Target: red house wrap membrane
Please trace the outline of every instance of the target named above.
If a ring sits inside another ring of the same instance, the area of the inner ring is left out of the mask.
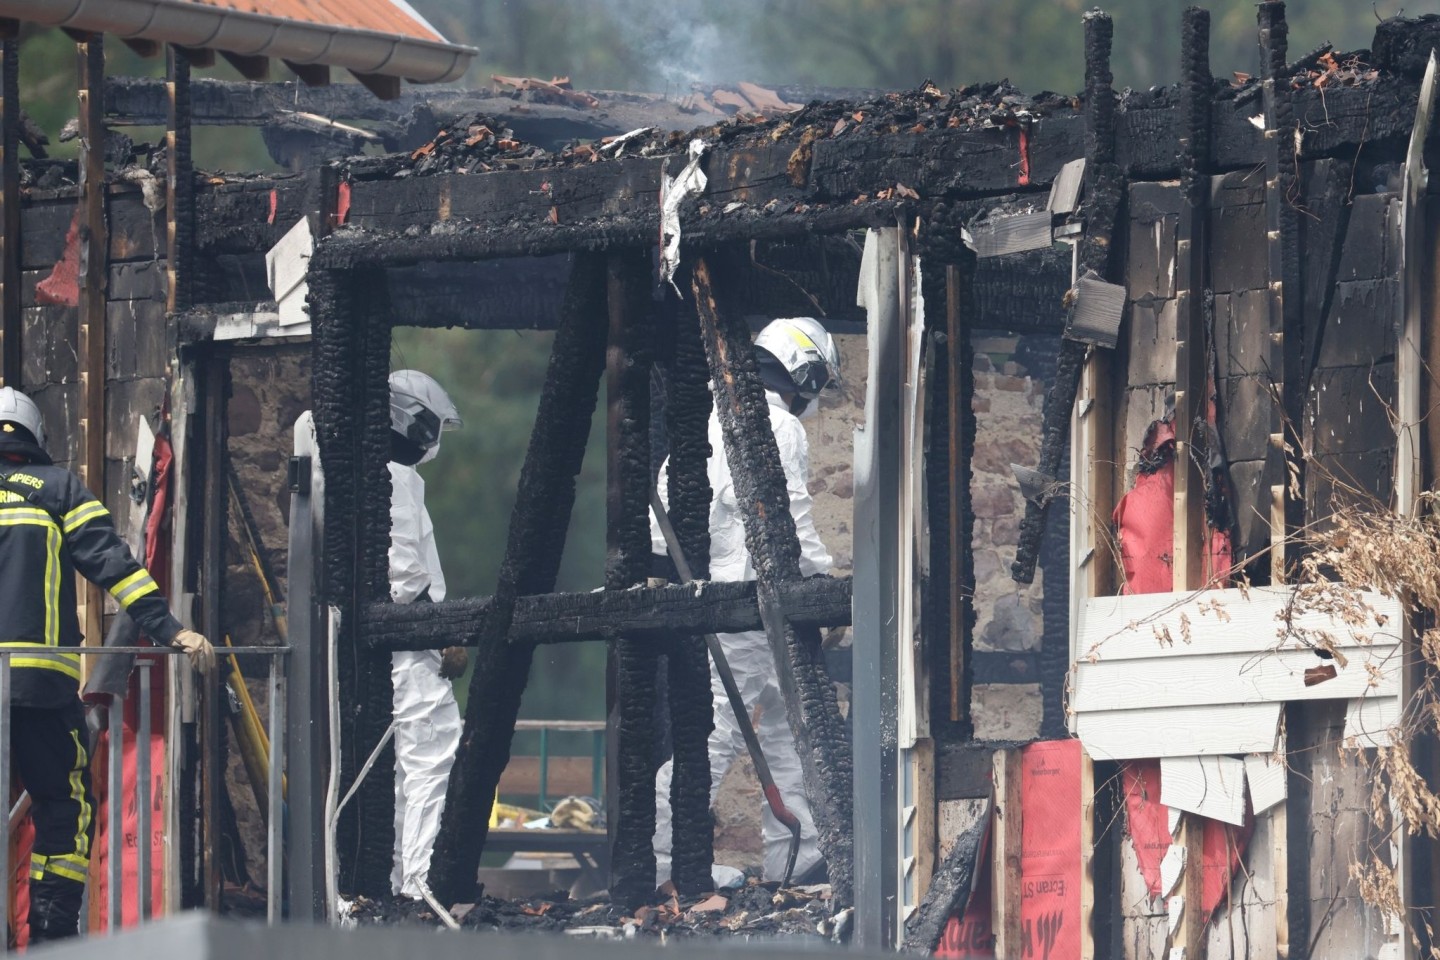
[[[1080,847],[1081,808],[1080,771],[1081,753],[1079,741],[1071,739],[1033,743],[1021,749],[1021,844],[1021,957],[1039,960],[1079,960],[1081,926],[1080,903],[1081,852]],[[983,845],[974,891],[962,917],[952,917],[935,955],[954,958],[995,958],[991,925],[991,880],[989,844]]]
[[[1171,844],[1168,808],[1160,803],[1161,768],[1158,760],[1127,761],[1122,766],[1127,822],[1141,872],[1151,898],[1162,896],[1161,863]],[[1239,827],[1205,818],[1202,845],[1202,909],[1208,919],[1226,897],[1226,892],[1253,830],[1253,819],[1247,814],[1245,826]]]
[[[36,302],[40,305],[76,307],[79,302],[78,276],[79,270],[79,232],[80,208],[78,204],[66,236],[61,258],[48,276],[38,282],[36,288]]]

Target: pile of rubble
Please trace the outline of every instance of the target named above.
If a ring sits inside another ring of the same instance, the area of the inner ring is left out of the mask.
[[[574,900],[564,891],[518,901],[482,896],[476,904],[458,907],[453,914],[462,930],[546,933],[612,939],[732,936],[842,942],[848,938],[848,911],[832,917],[831,890],[827,884],[782,889],[778,884],[749,879],[739,888],[693,898],[680,898],[668,885],[648,904],[633,910],[602,896]],[[346,905],[344,921],[347,925],[411,925],[437,929],[445,926],[441,918],[426,904],[402,899],[379,901],[360,897]]]
[[[651,127],[587,143],[574,143],[554,153],[522,142],[491,115],[460,117],[448,122],[434,139],[391,166],[395,178],[438,173],[464,173],[591,163],[628,156],[657,156],[684,152],[690,140],[699,138],[712,145],[761,145],[796,141],[801,147],[825,139],[919,133],[941,129],[1025,127],[1054,111],[1079,109],[1076,99],[1048,93],[1035,97],[1026,97],[1007,82],[978,84],[947,93],[929,81],[915,90],[856,101],[815,101],[802,107],[754,94],[771,109],[761,113],[750,100],[737,96],[724,104],[734,109],[733,115],[690,131],[665,131]]]

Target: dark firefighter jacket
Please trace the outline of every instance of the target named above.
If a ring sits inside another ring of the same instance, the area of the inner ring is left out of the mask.
[[[73,473],[55,466],[39,446],[0,434],[0,646],[11,652],[12,702],[21,706],[54,708],[77,698],[81,657],[63,650],[80,646],[82,639],[76,609],[76,571],[108,592],[153,640],[168,645],[180,630],[156,584],[115,531],[110,514]]]

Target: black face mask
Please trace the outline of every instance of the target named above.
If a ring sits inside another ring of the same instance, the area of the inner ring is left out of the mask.
[[[390,461],[406,466],[414,466],[418,464],[426,452],[426,448],[396,431],[391,430],[391,450]]]

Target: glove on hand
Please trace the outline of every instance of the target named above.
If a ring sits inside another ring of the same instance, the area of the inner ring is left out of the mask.
[[[468,667],[469,661],[468,651],[462,646],[452,646],[442,650],[442,656],[440,674],[443,679],[453,680],[462,676]]]
[[[192,666],[204,676],[214,668],[215,656],[211,643],[202,635],[192,630],[182,629],[176,636],[171,645],[176,649],[183,650],[189,659]]]

